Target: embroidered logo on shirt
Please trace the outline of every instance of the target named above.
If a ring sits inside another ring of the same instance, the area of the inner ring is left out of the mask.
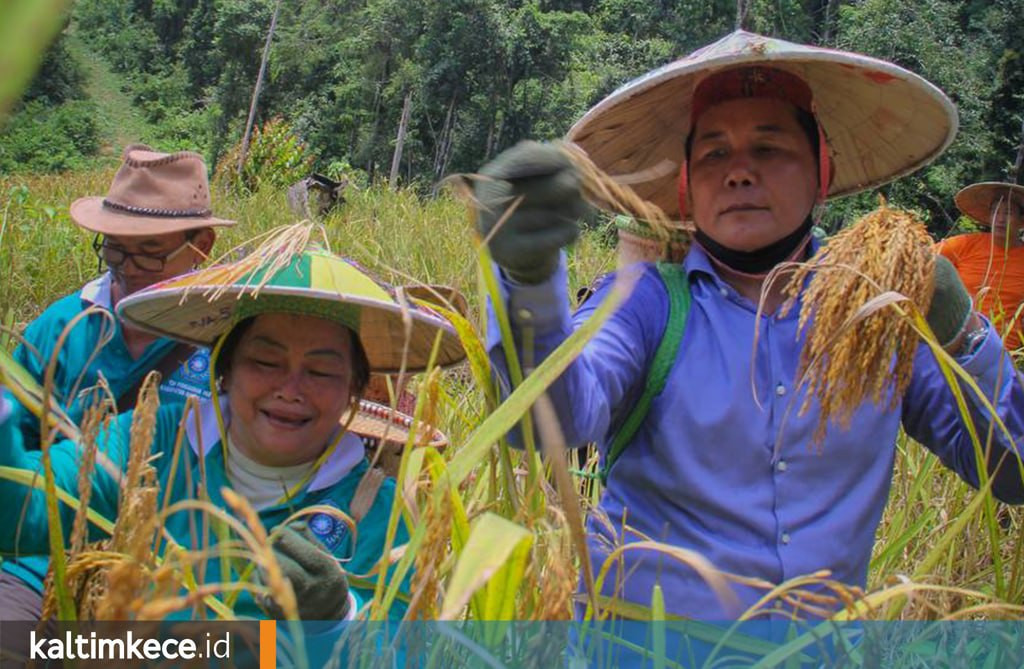
[[[161,385],[161,391],[168,394],[185,397],[194,395],[207,400],[211,395],[209,387],[210,354],[208,349],[203,348],[196,351],[176,370],[174,374]]]
[[[308,526],[313,533],[324,546],[333,553],[337,551],[344,541],[348,532],[347,526],[339,517],[326,513],[315,513],[308,517]],[[332,506],[336,506],[334,503],[326,502]]]
[[[194,380],[202,382],[207,380],[207,374],[209,367],[209,353],[207,349],[200,349],[193,354],[186,362],[184,366],[184,373],[189,380]]]

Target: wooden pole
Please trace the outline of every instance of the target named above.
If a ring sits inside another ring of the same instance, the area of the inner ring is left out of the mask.
[[[245,130],[243,136],[237,169],[240,177],[246,159],[259,98],[267,65],[272,38],[275,31],[280,8],[282,3],[278,0],[275,7],[263,50],[261,62],[251,101]]]

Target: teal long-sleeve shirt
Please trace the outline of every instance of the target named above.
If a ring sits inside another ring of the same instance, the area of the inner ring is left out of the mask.
[[[15,350],[15,358],[42,386],[49,361],[56,356],[53,391],[55,398],[72,421],[79,423],[85,410],[97,399],[89,391],[99,385],[102,375],[115,399],[130,391],[174,349],[176,342],[165,338],[155,339],[137,359],[129,352],[120,322],[113,313],[112,278],[108,271],[79,290],[56,301],[28,325],[23,335],[24,343]],[[162,405],[183,404],[188,396],[210,398],[209,375],[209,350],[198,349],[160,384],[159,395]],[[15,417],[26,449],[38,449],[40,444],[39,423],[35,415],[16,404]],[[45,572],[48,563],[38,558],[28,557],[15,561],[5,560],[1,569],[24,579],[29,574]],[[28,579],[29,584],[35,586],[34,579]]]
[[[201,402],[197,418],[185,416],[186,436],[174,468],[174,447],[184,412],[183,405],[161,407],[156,416],[156,428],[151,450],[162,501],[167,494],[170,506],[182,500],[201,498],[201,487],[213,505],[227,509],[221,490],[229,486],[212,401]],[[315,505],[325,505],[349,514],[353,495],[368,466],[360,438],[349,433],[317,471],[305,489],[288,502],[259,510],[260,519],[268,530],[285,521],[294,511]],[[341,519],[329,513],[318,513],[307,518],[311,530],[351,574],[367,574],[374,568],[383,552],[386,529],[395,492],[395,480],[385,479],[371,507],[357,525],[355,538]],[[0,535],[0,554],[48,554],[48,520],[43,492],[0,479],[0,525],[12,529]],[[27,450],[14,420],[6,419],[0,425],[0,465],[40,472],[41,451]],[[164,528],[176,542],[191,549],[218,543],[211,530],[205,537],[197,535],[211,524],[204,524],[199,511],[180,511],[164,517]],[[52,445],[50,453],[57,486],[74,494],[77,489],[82,447],[67,440]],[[122,472],[127,467],[132,413],[122,414],[99,438],[99,450]],[[97,465],[93,479],[90,507],[107,519],[115,519],[120,505],[118,481],[102,467]],[[238,580],[237,565],[223,575],[219,559],[209,559],[202,581],[208,583]],[[15,573],[40,591],[45,574],[33,569],[35,562],[22,562]],[[262,612],[248,594],[240,596],[233,613],[239,617],[262,617]],[[75,511],[61,504],[61,521],[67,542]],[[401,545],[409,539],[404,526],[400,523],[394,545]],[[104,532],[91,525],[90,540],[104,538]],[[355,587],[355,594],[365,600],[372,596],[372,592]],[[401,606],[392,607],[392,615],[401,615]]]
[[[28,325],[23,335],[24,343],[16,349],[13,357],[42,385],[47,366],[53,357],[57,357],[54,379],[54,394],[70,418],[77,423],[92,400],[88,391],[99,384],[101,375],[106,381],[115,399],[128,392],[176,346],[176,341],[164,338],[155,339],[137,359],[128,351],[121,324],[112,311],[111,274],[105,273],[79,290],[56,301]],[[199,348],[167,378],[163,379],[159,389],[162,404],[183,403],[188,396],[209,399],[209,351]],[[39,435],[37,418],[25,410],[18,418],[28,448],[38,447]],[[66,328],[74,322],[60,347],[58,343]],[[82,316],[89,308],[97,308],[95,312]]]

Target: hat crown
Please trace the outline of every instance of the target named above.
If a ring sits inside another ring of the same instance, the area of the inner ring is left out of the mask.
[[[211,203],[205,163],[199,154],[187,151],[168,154],[153,151],[140,145],[134,145],[126,149],[122,163],[111,184],[104,202],[105,207],[151,216],[190,216],[203,217],[211,215]]]

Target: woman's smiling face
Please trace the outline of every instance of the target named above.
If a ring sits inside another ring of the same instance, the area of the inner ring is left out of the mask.
[[[224,389],[228,396],[231,413],[229,433],[235,446],[251,459],[268,466],[287,466],[312,461],[326,448],[353,396],[353,343],[351,331],[342,325],[316,317],[283,313],[267,313],[256,317],[230,353],[229,365],[224,375]]]

